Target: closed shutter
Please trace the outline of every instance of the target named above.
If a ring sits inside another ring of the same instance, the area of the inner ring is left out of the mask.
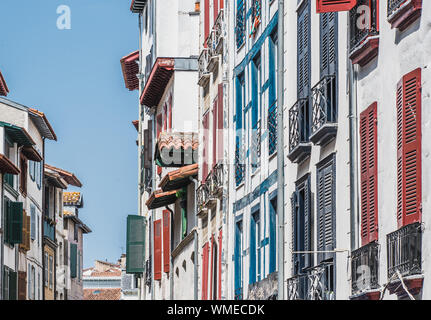
[[[70,243],[70,277],[72,278],[76,278],[77,276],[77,244],[73,243]],[[48,279],[45,279],[45,283],[47,280]]]
[[[404,76],[398,85],[397,90],[397,190],[397,212],[398,228],[416,222],[421,222],[422,218],[422,170],[421,121],[421,69],[419,68]]]
[[[217,157],[216,162],[224,160],[223,159],[223,154],[224,150],[223,141],[223,135],[224,121],[223,94],[223,85],[222,83],[218,85],[217,108],[218,112],[217,113]]]
[[[2,282],[3,288],[3,300],[9,300],[9,270],[8,268],[4,266],[3,269],[3,284]]]
[[[373,241],[378,240],[378,189],[377,158],[377,104],[376,102],[360,114],[360,152],[361,164],[360,168],[361,174],[361,237],[363,246]]]
[[[13,271],[9,270],[9,300],[17,300],[17,279],[17,273]]]
[[[338,14],[333,12],[329,13],[325,13],[320,15],[320,66],[321,77],[335,74],[337,70],[338,58],[338,43],[337,39],[338,29]]]
[[[252,284],[256,282],[256,250],[257,252],[256,243],[256,221],[252,214],[250,218],[250,232],[249,259],[250,259],[249,266],[249,284]]]
[[[311,177],[309,176],[304,184],[304,247],[305,251],[313,251],[312,242],[312,226],[311,197],[311,190],[310,186],[311,182]],[[304,267],[306,268],[312,266],[312,254],[305,254],[304,259]]]
[[[317,177],[317,225],[318,223],[317,230],[318,233],[317,238],[317,245],[318,251],[332,251],[335,247],[335,156],[331,156],[331,159],[324,165],[318,168]],[[318,263],[324,260],[330,259],[334,256],[333,253],[318,253]]]
[[[157,117],[157,126],[156,135],[156,139],[158,139],[160,134],[162,130],[163,122],[163,118],[162,114],[159,114]],[[162,172],[162,168],[161,166],[157,166],[157,173],[159,176]]]
[[[36,239],[36,218],[35,207],[32,205],[30,205],[30,209],[31,223],[31,239],[34,240]]]
[[[169,132],[172,128],[172,96],[170,96],[168,103],[168,126]]]
[[[64,265],[67,266],[69,265],[69,258],[68,254],[69,244],[68,240],[64,240]]]
[[[222,239],[223,241],[222,234],[222,229],[220,229],[219,234],[218,240],[219,240],[218,250],[219,255],[218,262],[218,278],[217,276],[218,282],[218,300],[221,300],[221,287],[222,283],[221,279],[222,271]]]
[[[202,177],[203,183],[206,179],[208,175],[208,171],[209,149],[209,120],[209,112],[208,112],[204,115],[203,120],[203,131],[204,129],[203,136],[203,157],[202,162],[203,160]]]
[[[208,270],[209,250],[209,244],[208,242],[204,245],[203,249],[202,268],[202,300],[207,300],[208,298]]]
[[[212,167],[216,166],[217,160],[217,145],[218,141],[217,132],[217,126],[218,108],[218,97],[214,100],[212,114],[213,118],[212,129],[213,129],[212,136]]]
[[[298,52],[297,73],[297,82],[298,98],[308,98],[310,89],[311,65],[310,47],[311,43],[310,14],[310,0],[305,0],[300,9],[298,13],[297,32],[297,48]]]
[[[351,10],[356,4],[358,0],[317,0],[316,10],[318,14],[319,13],[332,12],[347,11]]]
[[[214,254],[215,246],[215,242],[214,235],[212,235],[211,240],[211,260],[210,264],[211,268],[210,277],[210,296],[209,296],[211,300],[214,300],[215,298],[213,295],[214,292],[213,287],[215,285],[216,285],[213,280],[214,280],[214,276],[215,264],[216,263]]]
[[[157,280],[161,280],[162,276],[161,264],[162,256],[161,257],[162,252],[161,241],[162,241],[161,230],[161,219],[154,221],[154,279]]]
[[[149,166],[151,169],[151,163],[153,159],[153,140],[152,136],[153,132],[153,122],[152,120],[148,120],[148,128],[149,134],[148,149],[148,153],[147,158],[149,162]]]
[[[26,300],[26,296],[27,280],[26,272],[20,271],[18,273],[18,300]]]
[[[168,210],[164,210],[163,213],[163,268],[165,273],[169,273],[170,269],[170,226],[171,224],[170,213]]]
[[[10,244],[18,244],[22,243],[23,237],[22,238],[23,232],[23,203],[21,202],[12,202],[10,203],[11,207],[11,231]]]
[[[149,147],[150,133],[148,129],[145,129],[144,132],[144,144],[143,149],[144,147],[143,153],[144,163],[143,167],[146,168],[150,168],[151,164],[151,161],[149,161],[148,155],[150,151],[149,152]]]
[[[219,0],[213,0],[213,18],[215,23],[216,20],[218,15],[219,9],[219,8],[218,4]]]
[[[142,216],[132,215],[127,216],[127,235],[126,258],[126,273],[130,274],[133,273],[143,273],[145,265],[145,218]]]
[[[202,40],[204,40],[204,46],[207,47],[206,41],[209,35],[210,29],[210,0],[203,0],[205,1],[204,6],[204,37],[206,37]]]

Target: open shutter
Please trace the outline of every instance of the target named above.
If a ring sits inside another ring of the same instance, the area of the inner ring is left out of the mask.
[[[218,4],[219,0],[213,0],[213,18],[215,23],[216,20],[218,15],[219,9]]]
[[[70,274],[71,278],[76,278],[77,276],[77,244],[75,243],[71,243],[70,246]]]
[[[161,230],[161,219],[154,221],[154,279],[157,280],[161,280],[162,276],[161,264],[162,262],[162,250],[161,243],[162,239]]]
[[[208,242],[204,245],[203,249],[202,268],[202,300],[207,300],[208,298],[208,270],[209,250],[209,244]]]
[[[13,271],[9,270],[9,300],[17,300],[17,286],[18,284],[17,273]]]
[[[10,203],[11,207],[11,233],[10,244],[18,244],[22,243],[23,237],[23,203],[21,202],[12,202]]]
[[[164,268],[163,268],[165,273],[169,273],[170,269],[170,217],[170,213],[168,210],[164,210],[163,213],[163,264]]]
[[[144,132],[144,155],[143,153],[144,159],[144,168],[150,168],[151,164],[151,161],[149,161],[149,157],[148,156],[151,151],[149,150],[150,132],[148,129],[145,129]]]
[[[160,113],[157,117],[156,138],[158,141],[159,136],[162,131],[163,121],[163,115],[161,114]],[[162,168],[161,166],[157,166],[157,173],[159,176],[162,172]]]
[[[126,256],[126,273],[130,274],[137,273],[143,273],[145,266],[145,229],[146,225],[144,216],[132,215],[127,216],[127,233]]]
[[[170,96],[168,104],[168,128],[170,132],[172,128],[172,96]]]
[[[333,156],[332,159],[326,164],[318,169],[317,176],[317,197],[318,222],[317,232],[318,230],[317,243],[318,251],[332,251],[335,247],[335,159]],[[318,253],[318,263],[331,258],[335,255],[332,253]]]
[[[310,22],[310,0],[305,0],[300,9],[298,13],[298,17],[297,44],[298,55],[297,70],[297,82],[298,98],[306,98],[309,96],[310,86],[310,76],[311,72],[310,55],[311,35]]]
[[[363,246],[373,241],[378,240],[378,205],[377,162],[377,104],[376,102],[360,114],[360,133],[361,183],[361,237]]]
[[[204,6],[204,37],[206,37],[202,40],[204,40],[204,46],[207,47],[207,45],[206,41],[209,35],[210,29],[210,0],[203,0],[205,1]]]
[[[404,76],[398,85],[397,92],[397,112],[398,124],[397,128],[398,132],[397,177],[397,209],[398,227],[421,221],[422,207],[422,165],[421,160],[422,156],[421,143],[421,69],[419,68]]]
[[[26,276],[26,272],[20,271],[18,273],[18,300],[26,300],[26,291],[27,285]]]
[[[209,149],[209,120],[209,112],[208,112],[204,115],[203,122],[203,131],[204,129],[203,136],[203,157],[202,162],[203,160],[202,177],[203,183],[206,179],[208,175],[208,171]]]
[[[338,53],[337,28],[338,30],[338,14],[333,12],[320,15],[320,67],[321,77],[329,75],[333,75],[337,71]]]
[[[218,282],[218,300],[221,300],[221,287],[222,283],[221,279],[222,271],[222,233],[222,229],[220,229],[219,233],[218,242],[219,240],[218,249],[219,250],[218,253],[219,254],[218,261],[218,278],[217,276]]]
[[[319,13],[332,12],[347,11],[351,10],[356,4],[358,0],[317,0],[316,10],[318,14]]]

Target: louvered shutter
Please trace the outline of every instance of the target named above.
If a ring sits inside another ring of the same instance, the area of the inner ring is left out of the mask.
[[[17,300],[17,284],[18,286],[17,279],[17,273],[13,271],[9,270],[9,300]]]
[[[224,150],[223,141],[223,130],[224,126],[223,121],[224,114],[223,101],[223,85],[221,82],[218,86],[217,107],[218,112],[217,113],[217,157],[216,162],[224,160],[223,159],[223,154]]]
[[[212,140],[212,164],[213,168],[216,164],[217,158],[217,145],[218,141],[217,132],[217,126],[218,106],[218,99],[217,97],[214,101],[212,113],[213,119],[212,127],[213,125]]]
[[[127,233],[126,256],[126,273],[130,274],[135,273],[143,273],[145,265],[145,231],[146,225],[144,216],[132,215],[127,216]]]
[[[312,245],[311,228],[312,224],[311,201],[311,190],[310,185],[311,181],[310,175],[305,182],[304,187],[304,251],[313,251]],[[304,254],[304,267],[306,268],[312,266],[312,254]]]
[[[317,239],[317,245],[318,251],[332,251],[335,247],[335,158],[333,157],[328,163],[318,169],[317,176],[317,211],[318,225],[317,230],[318,234]],[[318,262],[329,259],[333,257],[333,253],[318,253]]]
[[[351,10],[356,4],[358,0],[317,0],[316,10],[318,14],[319,13],[332,12],[347,11]]]
[[[221,300],[221,287],[222,283],[221,279],[222,271],[222,239],[223,241],[222,234],[222,229],[220,229],[219,234],[219,238],[218,236],[219,243],[218,247],[219,251],[218,252],[219,256],[218,260],[218,278],[217,276],[218,282],[218,300]]]
[[[75,243],[70,243],[70,277],[72,278],[76,278],[77,276],[77,244]],[[46,279],[45,280],[46,282]]]
[[[213,280],[214,280],[214,269],[216,261],[214,261],[215,256],[214,258],[215,242],[214,235],[212,235],[211,240],[211,245],[210,260],[211,258],[210,267],[211,268],[210,275],[210,300],[214,300],[215,298],[213,295],[213,287],[215,284]]]
[[[168,126],[169,132],[172,128],[172,96],[170,96],[168,104]]]
[[[329,13],[325,13],[320,15],[320,66],[321,77],[335,74],[337,70],[338,56],[338,43],[337,39],[338,19],[338,14],[333,12]]]
[[[148,129],[145,129],[144,132],[144,155],[143,153],[144,161],[144,168],[150,168],[151,164],[151,161],[150,161],[148,156],[151,151],[149,150],[150,132]]]
[[[164,271],[165,273],[169,273],[170,269],[170,213],[168,210],[164,210],[163,213],[163,261]]]
[[[149,133],[148,154],[147,158],[149,162],[151,169],[151,163],[153,159],[152,153],[153,151],[153,137],[152,139],[153,131],[153,122],[152,120],[148,120],[148,131]]]
[[[206,41],[209,35],[210,29],[210,0],[204,0],[204,35],[205,39],[203,39],[204,41],[204,46],[207,47],[207,45]]]
[[[32,204],[30,207],[31,225],[31,239],[34,240],[36,239],[36,221],[35,212],[35,208]]]
[[[11,207],[11,231],[10,244],[18,244],[22,243],[23,237],[23,203],[21,202],[12,202],[10,203]]]
[[[208,242],[204,245],[203,249],[202,266],[202,300],[207,300],[208,298],[208,270],[209,250],[209,244]]]
[[[311,63],[310,50],[311,39],[310,18],[310,0],[305,0],[300,9],[298,13],[298,17],[297,44],[298,55],[297,70],[297,80],[298,98],[306,98],[309,96],[310,86]]]
[[[298,234],[297,229],[297,220],[298,200],[298,196],[296,191],[293,193],[291,197],[291,202],[292,224],[292,249],[293,251],[297,251]],[[292,263],[293,275],[299,274],[300,273],[299,266],[299,255],[293,252],[292,257]]]
[[[413,223],[422,221],[422,170],[421,121],[421,69],[419,68],[404,76],[398,85],[397,92],[397,144],[398,148],[397,157],[397,212],[398,226],[401,227]]]
[[[373,241],[378,240],[378,208],[377,159],[377,103],[374,103],[360,114],[360,152],[361,164],[360,168],[361,174],[361,237],[363,246]]]
[[[202,162],[203,160],[202,171],[202,181],[204,182],[206,179],[208,175],[208,171],[209,149],[209,112],[208,112],[204,115],[203,122],[203,131],[204,129],[203,136],[203,157]]]
[[[26,291],[27,285],[26,276],[26,272],[20,271],[18,273],[18,300],[26,300]]]
[[[213,0],[213,18],[215,23],[216,20],[218,15],[219,9],[218,4],[219,0]]]
[[[154,279],[157,280],[161,280],[162,276],[162,271],[161,267],[162,259],[162,249],[161,244],[162,246],[161,224],[162,224],[160,219],[155,221],[154,222]]]
[[[67,266],[69,265],[69,258],[68,254],[69,250],[69,244],[68,240],[65,239],[64,242],[64,265]]]

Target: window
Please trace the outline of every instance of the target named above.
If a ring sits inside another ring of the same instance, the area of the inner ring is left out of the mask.
[[[29,174],[32,181],[35,181],[35,163],[37,163],[31,160],[28,161],[29,169]]]
[[[16,272],[15,272],[11,269],[5,266],[3,268],[3,300],[17,300],[18,296],[17,288],[18,284],[18,277]]]
[[[163,269],[165,273],[169,273],[170,269],[170,238],[171,232],[170,228],[171,224],[171,219],[170,212],[167,210],[163,210]],[[183,207],[182,210],[183,212]],[[184,237],[184,232],[183,235]]]
[[[246,7],[245,0],[237,0],[236,3],[236,24],[235,28],[236,40],[236,44],[238,50],[244,44],[245,40],[246,17]]]
[[[5,143],[4,149],[5,155],[11,162],[15,163],[14,150],[14,145],[13,143],[5,133],[5,139],[4,143]],[[14,175],[10,174],[5,174],[4,177],[5,184],[6,183],[13,188],[14,188],[14,179],[15,181]]]
[[[234,255],[235,263],[234,268],[235,272],[234,281],[235,291],[234,295],[235,300],[242,300],[243,296],[242,287],[243,287],[242,280],[242,267],[243,263],[242,259],[243,259],[242,253],[243,249],[242,241],[243,233],[243,227],[242,220],[236,222],[235,227],[235,240]]]
[[[261,64],[261,57],[259,52],[253,60],[251,65],[252,73],[252,88],[251,86],[252,95],[251,125],[251,164],[252,170],[254,173],[260,165],[261,136],[261,124],[260,120],[261,106],[261,89],[262,85]]]
[[[28,264],[28,270],[27,268],[28,278],[28,289],[27,287],[28,293],[28,298],[31,299],[31,295],[32,281],[35,281],[32,279],[31,270],[31,266],[32,265]]]
[[[276,267],[277,263],[276,261],[277,251],[277,197],[276,197],[271,200],[270,201],[269,207],[270,211],[269,240],[269,274],[270,274],[276,271]]]
[[[241,73],[236,79],[236,85],[235,120],[236,133],[235,137],[236,141],[235,152],[235,175],[236,185],[239,186],[243,182],[245,174],[244,155],[243,145],[244,145],[243,138],[244,140],[243,133],[244,114],[243,109],[245,98],[245,82],[244,73]]]
[[[249,283],[252,284],[261,279],[261,252],[260,248],[261,234],[261,230],[260,211],[258,210],[252,214],[251,218],[250,229],[250,264]]]
[[[32,204],[30,204],[30,208],[31,226],[31,240],[35,240],[36,238],[36,215],[35,206]]]
[[[217,289],[218,279],[217,281],[218,275],[218,252],[217,243],[215,240],[214,236],[212,237],[211,254],[211,289],[210,287],[211,300],[216,300],[217,298]]]
[[[32,290],[31,294],[32,300],[35,300],[36,286],[36,278],[35,274],[36,275],[34,266],[31,267],[32,279]]]

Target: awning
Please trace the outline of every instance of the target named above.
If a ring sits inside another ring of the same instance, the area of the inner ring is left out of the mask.
[[[46,139],[57,141],[57,137],[52,127],[44,113],[38,110],[31,108],[29,108],[29,113],[30,117],[43,137],[48,138]]]
[[[1,154],[0,155],[0,172],[2,173],[6,173],[16,175],[18,175],[20,172],[19,168],[14,165],[5,155]]]
[[[130,10],[134,13],[141,13],[147,3],[148,0],[132,0]]]
[[[120,60],[124,80],[126,88],[131,91],[139,89],[139,80],[137,76],[139,72],[139,51],[134,51]]]
[[[178,132],[174,133],[162,132],[159,136],[155,151],[155,160],[157,165],[164,167],[181,167],[192,164],[197,163],[198,155],[198,148],[199,142],[197,133],[188,133]]]
[[[144,89],[140,98],[140,103],[150,108],[155,107],[158,105],[165,90],[167,85],[171,78],[174,72],[175,59],[171,58],[158,58],[155,62],[149,77],[147,81]]]
[[[164,192],[169,191],[180,189],[187,186],[191,182],[191,178],[198,176],[198,164],[192,164],[170,172],[166,174],[159,184],[159,186]]]
[[[25,146],[24,148],[23,146],[22,152],[28,160],[31,160],[36,162],[40,162],[44,159],[43,158],[36,149],[32,146]]]
[[[60,176],[69,184],[78,187],[82,187],[82,184],[78,178],[72,173],[62,169],[49,165],[45,164],[45,168],[56,172],[60,174]]]
[[[7,95],[9,92],[9,90],[6,83],[4,78],[1,72],[0,73],[0,95],[3,96],[7,96]]]
[[[175,203],[177,199],[177,190],[167,191],[169,192],[164,192],[161,190],[155,190],[150,196],[146,203],[148,209],[154,209],[166,206]]]
[[[47,181],[47,183],[55,187],[63,189],[67,189],[68,184],[67,183],[58,173],[54,172],[50,172],[45,170],[44,174],[45,178]]]
[[[23,146],[31,146],[35,145],[35,143],[31,137],[25,129],[5,122],[0,121],[0,126],[4,128],[6,132],[13,141]]]

